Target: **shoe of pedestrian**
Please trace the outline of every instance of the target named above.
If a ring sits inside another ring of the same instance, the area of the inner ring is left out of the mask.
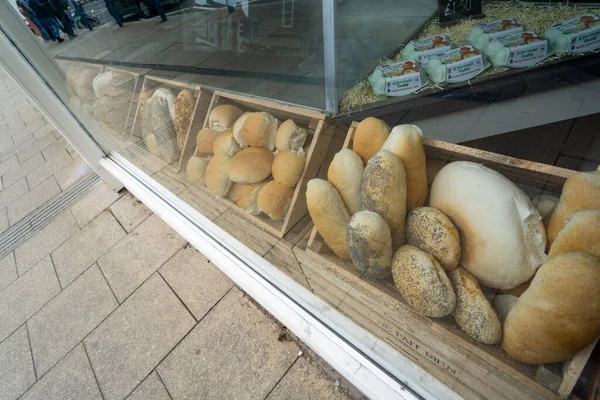
[[[64,42],[64,39],[63,39],[59,37],[57,39],[58,43],[60,43]]]
[[[69,37],[70,39],[74,39],[78,37],[78,35],[76,34],[71,35]]]

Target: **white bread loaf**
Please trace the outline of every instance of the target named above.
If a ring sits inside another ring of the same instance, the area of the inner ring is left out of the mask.
[[[244,148],[248,147],[248,145],[244,140],[242,136],[242,129],[246,119],[253,113],[247,112],[241,116],[237,119],[232,129],[233,133],[233,137],[240,147],[240,148]]]
[[[220,105],[216,107],[210,112],[208,120],[208,128],[218,131],[222,131],[227,129],[231,129],[238,118],[242,115],[242,111],[234,105]]]
[[[510,311],[517,303],[518,297],[510,294],[499,294],[493,299],[492,306],[501,324],[504,323],[507,316]]]
[[[387,139],[381,149],[386,150],[399,157],[404,167],[406,175],[406,191],[407,211],[424,205],[427,193],[428,184],[427,183],[426,160],[422,138],[422,132],[416,125],[400,125],[393,128]]]
[[[205,184],[205,180],[206,170],[212,156],[208,155],[210,156],[205,157],[191,156],[186,165],[186,174],[188,179],[193,183],[197,183],[203,185]]]
[[[392,266],[392,271],[395,284],[403,297],[416,311],[426,316],[438,318],[448,315],[456,308],[456,297],[452,285],[445,272],[433,256],[411,245],[406,245],[399,248],[394,254]]]
[[[257,202],[258,208],[272,219],[277,220],[283,220],[287,214],[294,191],[292,188],[283,185],[275,181],[270,181],[263,186],[258,193]]]
[[[548,259],[535,276],[528,290],[524,292],[508,315],[504,323],[504,338],[501,346],[513,359],[528,364],[537,364],[558,362],[570,358],[588,345],[600,335],[600,258],[583,253],[562,253]]]
[[[199,131],[197,135],[196,140],[197,151],[200,153],[209,154],[214,152],[213,145],[215,139],[219,132],[215,130],[204,128]]]
[[[219,133],[215,138],[212,145],[214,154],[226,154],[230,156],[234,155],[241,150],[240,146],[234,139],[232,130],[228,129]]]
[[[265,112],[255,112],[250,114],[246,119],[241,130],[243,141],[252,147],[261,147],[273,151],[275,146],[275,135],[277,131],[278,121],[275,117]]]
[[[262,181],[271,175],[273,159],[274,159],[273,153],[268,150],[261,148],[244,148],[233,156],[229,170],[229,177],[233,182],[244,183],[254,183]]]
[[[563,229],[558,234],[550,249],[548,256],[551,257],[561,253],[578,252],[583,252],[600,258],[600,210],[585,210],[577,212],[572,215]]]
[[[236,205],[252,215],[257,215],[261,212],[257,203],[257,198],[260,190],[268,181],[262,181],[262,182],[246,184],[244,183],[233,183],[229,192],[228,198],[233,201]]]
[[[313,179],[308,182],[306,191],[307,205],[311,218],[317,230],[329,248],[339,257],[348,260],[352,259],[346,241],[346,231],[348,222],[350,217],[339,195],[333,186],[327,181],[320,179]]]
[[[398,157],[387,151],[381,150],[370,158],[361,177],[361,198],[360,209],[375,212],[382,216],[387,223],[391,231],[393,248],[396,249],[405,243],[406,192],[405,172],[402,163]]]
[[[222,154],[220,155],[216,155],[211,158],[206,170],[205,183],[207,188],[210,193],[218,197],[225,197],[229,191],[232,183],[229,177],[228,172],[231,161],[231,157]]]
[[[175,100],[174,108],[175,118],[175,126],[177,137],[177,144],[180,154],[183,150],[183,148],[188,129],[190,126],[195,105],[195,100],[191,92],[185,89],[180,91]]]
[[[438,174],[431,187],[430,206],[438,209],[448,216],[459,232],[461,241],[461,265],[474,275],[484,286],[500,289],[509,289],[515,287],[531,278],[537,269],[546,259],[544,252],[546,240],[544,229],[540,215],[527,197],[516,185],[500,174],[480,164],[460,161],[447,164]]]
[[[327,176],[328,180],[336,189],[340,195],[351,216],[360,210],[360,183],[364,168],[362,161],[358,155],[349,149],[343,149],[335,155],[329,167]]]
[[[481,289],[475,277],[462,267],[459,267],[447,273],[453,286],[457,301],[456,307],[452,315],[462,330],[475,340],[487,344],[497,344],[502,338],[502,328],[499,320],[494,310]]]
[[[352,150],[362,159],[364,165],[366,165],[369,159],[379,151],[388,137],[390,132],[389,126],[383,121],[373,117],[369,117],[360,122],[355,131],[353,139],[353,146]]]
[[[351,217],[346,230],[346,237],[347,243],[353,263],[365,276],[375,278],[385,278],[391,275],[392,249],[391,234],[388,225],[379,214],[369,211],[359,211]]]
[[[285,150],[277,152],[273,161],[272,169],[272,173],[274,180],[288,187],[295,187],[301,177],[305,167],[306,155],[304,152],[296,152]]]
[[[275,148],[280,151],[285,150],[298,151],[304,146],[307,136],[307,132],[304,128],[298,127],[294,120],[288,119],[281,124],[277,130],[275,136]]]
[[[169,113],[174,124],[175,118],[175,97],[171,90],[167,88],[160,88],[155,90],[152,96],[154,98],[161,98],[165,100],[168,106]]]

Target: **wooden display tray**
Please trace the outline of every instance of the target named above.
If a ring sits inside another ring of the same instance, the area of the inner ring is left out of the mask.
[[[406,303],[390,278],[384,281],[371,280],[363,277],[350,261],[341,260],[330,250],[313,226],[305,254],[310,261],[302,264],[303,270],[314,293],[327,301],[350,318],[388,343],[466,398],[491,398],[514,399],[565,398],[570,394],[596,343],[593,343],[570,360],[560,363],[535,367],[519,363],[508,356],[499,345],[491,346],[478,343],[467,336],[450,316],[440,319],[430,319],[419,314]],[[424,146],[429,161],[434,160],[444,163],[455,161],[473,161],[481,163],[503,174],[516,183],[546,192],[559,193],[565,181],[574,171],[513,158],[436,140],[424,139]],[[350,148],[357,123],[353,122],[344,143],[344,148]]]
[[[306,153],[306,163],[302,174],[296,186],[287,214],[282,221],[272,219],[264,214],[256,216],[250,214],[236,205],[227,198],[216,198],[238,212],[243,217],[276,237],[281,238],[305,216],[308,212],[305,195],[307,182],[318,175],[331,141],[334,128],[326,122],[326,115],[313,110],[296,107],[260,98],[251,97],[222,91],[215,91],[207,113],[203,127],[208,127],[208,117],[213,109],[219,105],[228,104],[235,105],[243,111],[261,111],[268,112],[282,122],[288,119],[292,119],[299,126],[308,130],[309,134],[305,145]]]

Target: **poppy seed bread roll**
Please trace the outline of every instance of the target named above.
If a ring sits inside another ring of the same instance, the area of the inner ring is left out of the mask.
[[[232,183],[229,177],[228,172],[231,161],[231,157],[222,154],[220,155],[216,155],[211,158],[206,170],[205,183],[207,188],[210,193],[218,197],[225,197],[229,191]]]
[[[360,210],[360,183],[364,168],[361,158],[353,151],[349,149],[343,149],[335,155],[328,169],[328,173],[327,177],[329,182],[334,186],[340,195],[351,216]]]
[[[242,115],[242,111],[238,107],[231,105],[225,104],[227,105],[220,105],[216,107],[210,112],[208,120],[208,128],[212,129],[219,132],[227,129],[231,129],[238,118]]]
[[[288,119],[281,124],[277,130],[275,136],[275,148],[280,151],[284,150],[297,151],[303,147],[307,137],[307,132],[304,128],[298,127],[294,121],[290,119]]]
[[[352,150],[362,159],[364,165],[366,165],[369,159],[379,151],[388,137],[390,132],[389,126],[383,121],[372,117],[368,117],[361,122],[357,127],[354,134]]]
[[[346,237],[347,243],[353,263],[366,277],[383,278],[391,275],[392,250],[391,235],[388,225],[379,214],[369,211],[359,211],[351,217],[346,230]]]
[[[583,252],[600,258],[600,210],[585,210],[574,213],[570,218],[564,228],[560,231],[552,245],[549,252],[548,257],[552,257],[560,253]]]
[[[275,146],[275,135],[277,131],[278,121],[275,117],[265,112],[253,112],[246,118],[241,130],[242,137],[245,143],[252,147],[261,147],[273,151]]]
[[[202,153],[209,154],[214,152],[213,145],[214,141],[218,134],[218,132],[214,130],[205,128],[200,130],[197,135],[196,140],[197,152]]]
[[[303,151],[302,153],[285,150],[278,152],[273,161],[272,169],[273,179],[282,184],[289,187],[295,187],[301,177],[304,170],[306,158],[306,154]]]
[[[257,202],[258,208],[272,219],[277,220],[283,220],[285,217],[289,208],[290,203],[294,193],[294,190],[275,181],[270,181],[263,186],[258,193]]]
[[[273,161],[274,157],[272,152],[262,148],[251,148],[250,147],[241,150],[232,157],[231,164],[229,168],[229,177],[233,182],[244,183],[253,183],[260,182],[267,178],[271,174]]]

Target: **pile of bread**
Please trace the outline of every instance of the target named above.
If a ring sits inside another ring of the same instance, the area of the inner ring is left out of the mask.
[[[354,134],[352,150],[345,149],[336,154],[328,170],[328,180],[314,179],[309,181],[306,194],[309,211],[316,228],[329,248],[340,258],[350,260],[364,277],[384,279],[391,275],[397,288],[406,302],[423,315],[436,318],[452,315],[463,331],[476,341],[488,344],[502,343],[504,350],[516,360],[529,364],[551,363],[567,359],[596,339],[600,332],[600,172],[578,173],[566,182],[560,201],[544,196],[538,205],[548,222],[547,231],[538,209],[521,189],[502,175],[480,164],[460,161],[429,169],[433,177],[428,197],[428,169],[420,129],[412,125],[400,125],[391,130],[384,122],[374,118],[367,118],[359,124]]]
[[[211,194],[220,197],[226,197],[244,210],[253,215],[265,214],[273,220],[281,220],[285,218],[293,196],[294,190],[304,171],[306,159],[304,148],[307,137],[307,130],[298,126],[293,120],[289,119],[280,124],[276,118],[265,112],[243,112],[236,106],[226,104],[215,107],[209,114],[207,126],[197,134],[197,154],[189,159],[186,170],[188,178],[192,182],[204,185]]]

